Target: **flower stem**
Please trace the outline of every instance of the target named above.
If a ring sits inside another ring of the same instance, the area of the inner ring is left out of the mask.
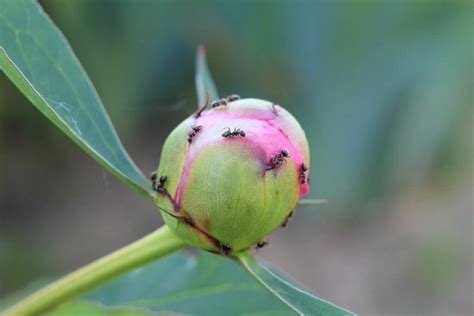
[[[63,277],[20,301],[2,313],[1,316],[18,316],[35,315],[42,312],[63,302],[67,299],[79,294],[98,285],[106,280],[168,254],[187,245],[180,239],[173,234],[166,225],[165,225],[146,236],[114,252],[91,263]]]

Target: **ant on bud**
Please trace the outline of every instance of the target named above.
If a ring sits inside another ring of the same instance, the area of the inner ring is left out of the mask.
[[[225,255],[229,255],[232,251],[232,248],[228,245],[221,243],[220,246],[221,250]]]
[[[188,143],[191,143],[193,139],[196,135],[199,131],[200,132],[203,126],[201,125],[197,125],[199,126],[191,126],[192,132],[191,130],[188,134],[188,138],[187,139]]]
[[[244,131],[240,129],[236,128],[232,131],[231,130],[231,129],[227,127],[227,129],[223,134],[222,132],[222,137],[226,138],[230,137],[231,138],[237,136],[245,137],[246,135]]]
[[[226,106],[227,104],[227,100],[223,98],[221,99],[216,100],[211,103],[211,107],[214,108],[220,106]]]
[[[192,130],[196,132],[196,133],[200,131],[201,130],[203,126],[201,125],[197,125],[199,126],[191,126]]]
[[[267,167],[267,170],[271,170],[280,167],[286,160],[286,158],[290,157],[288,150],[284,149],[282,149],[278,154],[271,156],[270,161],[270,165],[268,169]]]
[[[157,185],[156,183],[157,175],[156,171],[155,171],[151,173],[150,177],[152,184],[151,186],[154,191],[156,191]]]
[[[166,190],[164,187],[165,183],[167,180],[167,176],[164,175],[160,177],[158,181],[159,183],[156,182],[156,178],[157,178],[156,172],[153,172],[151,177],[152,183],[152,189],[157,192],[165,192]]]
[[[157,184],[157,175],[154,171],[151,175],[152,185],[152,189],[168,199],[168,201],[172,204],[175,211],[179,211],[180,207],[169,193],[165,187],[164,187],[166,182],[169,178],[165,175],[160,176],[160,177]]]
[[[214,108],[218,107],[219,106],[226,106],[228,103],[239,100],[240,98],[240,96],[236,94],[233,94],[226,97],[227,98],[222,98],[214,101],[211,103],[211,107]]]
[[[152,182],[152,189],[155,191],[160,192],[165,192],[164,185],[167,180],[167,176],[166,175],[160,176],[159,181],[158,179],[159,184],[157,184],[157,173],[153,171],[150,177],[150,178]]]
[[[231,102],[236,101],[240,99],[241,99],[239,95],[235,94],[234,94],[227,96],[226,99],[227,102]]]
[[[306,165],[303,162],[300,167],[300,171],[299,178],[301,184],[305,184],[307,181],[306,171],[308,170]]]
[[[163,188],[165,183],[167,180],[167,176],[165,175],[161,176],[160,177],[159,182],[159,186],[157,187],[162,188]]]

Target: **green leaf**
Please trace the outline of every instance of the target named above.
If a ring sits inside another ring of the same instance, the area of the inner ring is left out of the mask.
[[[202,45],[198,47],[196,58],[196,66],[195,81],[198,104],[198,108],[203,106],[207,103],[208,93],[210,100],[215,100],[219,98],[218,92],[207,64],[206,57],[205,49]]]
[[[0,67],[25,96],[49,119],[77,144],[97,161],[113,174],[135,190],[144,195],[149,195],[149,183],[130,158],[120,141],[96,91],[65,38],[35,0],[0,0]]]
[[[236,261],[228,258],[200,251],[194,255],[181,251],[147,265],[109,282],[82,296],[83,300],[100,303],[110,307],[125,306],[129,308],[144,308],[153,312],[168,311],[179,313],[198,315],[240,315],[244,314],[259,315],[294,315],[294,312],[272,295],[260,284],[240,267]]]
[[[301,315],[326,315],[330,316],[349,315],[354,315],[354,314],[329,302],[316,297],[298,288],[276,275],[267,268],[261,264],[254,258],[250,252],[246,251],[238,254],[238,258],[243,266],[262,284],[274,295],[296,312]]]
[[[258,264],[252,257],[239,257],[250,266],[252,271],[257,271],[259,278],[252,277],[235,260],[201,251],[192,254],[181,251],[153,262],[105,283],[81,296],[78,301],[72,300],[47,313],[47,315],[78,315],[77,310],[102,307],[96,311],[99,316],[103,311],[110,312],[118,309],[129,315],[145,315],[144,311],[154,314],[164,311],[196,315],[239,315],[282,316],[299,314],[312,315],[354,315],[298,289]],[[33,286],[0,302],[0,306],[6,307],[28,294],[38,286]],[[268,285],[272,286],[269,292]]]

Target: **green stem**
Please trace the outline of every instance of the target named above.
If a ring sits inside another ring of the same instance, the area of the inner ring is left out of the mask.
[[[155,259],[166,255],[186,245],[184,241],[175,236],[166,225],[148,235],[114,252],[91,263],[67,275],[34,293],[28,297],[20,301],[2,313],[1,316],[18,316],[35,315],[52,307],[74,296],[94,287],[103,282],[119,274],[140,266]]]

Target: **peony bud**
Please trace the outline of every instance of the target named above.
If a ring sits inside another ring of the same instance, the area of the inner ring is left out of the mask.
[[[155,203],[161,211],[165,223],[179,236],[192,245],[209,251],[227,254],[248,248],[260,241],[277,227],[286,221],[300,197],[306,195],[309,189],[308,181],[309,155],[308,144],[303,130],[293,116],[281,107],[270,102],[256,99],[239,99],[237,95],[213,102],[211,109],[204,112],[200,111],[179,124],[168,137],[164,145],[158,170],[152,177],[154,188],[157,192]]]

